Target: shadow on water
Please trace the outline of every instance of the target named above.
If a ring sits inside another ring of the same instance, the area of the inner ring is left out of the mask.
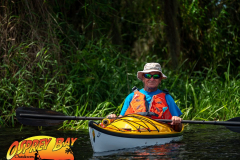
[[[6,155],[9,147],[15,141],[21,141],[26,138],[34,136],[42,135],[51,136],[56,138],[61,137],[67,138],[68,137],[74,137],[79,139],[74,143],[72,150],[74,154],[75,159],[78,160],[86,159],[93,160],[117,159],[121,160],[140,159],[152,160],[159,159],[166,159],[164,160],[173,159],[239,159],[240,153],[240,133],[232,132],[226,129],[222,126],[198,125],[192,125],[185,127],[182,141],[162,145],[140,148],[127,149],[123,150],[107,152],[97,153],[93,153],[89,139],[88,130],[72,131],[59,131],[55,128],[49,127],[50,128],[45,128],[41,131],[38,130],[38,127],[23,127],[22,131],[18,128],[0,128],[0,159],[6,159]]]

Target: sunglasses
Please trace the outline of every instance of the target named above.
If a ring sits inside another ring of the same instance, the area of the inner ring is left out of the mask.
[[[162,77],[158,74],[150,75],[152,74],[144,74],[144,77],[148,79],[151,79],[153,76],[153,79],[158,79]]]

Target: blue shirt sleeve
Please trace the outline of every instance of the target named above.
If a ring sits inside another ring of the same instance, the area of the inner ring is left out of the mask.
[[[168,106],[169,106],[169,110],[172,116],[178,116],[178,117],[182,115],[182,114],[181,110],[180,110],[171,96],[172,95],[166,94],[166,98],[165,96]]]
[[[120,115],[124,116],[126,111],[127,111],[128,107],[129,107],[130,103],[132,100],[134,93],[130,93],[132,94],[129,94],[126,98],[121,111]]]

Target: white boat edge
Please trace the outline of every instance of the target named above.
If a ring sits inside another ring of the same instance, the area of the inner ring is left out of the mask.
[[[162,138],[135,138],[131,137],[131,138],[126,137],[122,137],[111,135],[104,133],[101,132],[93,128],[89,125],[89,133],[91,145],[94,152],[104,152],[117,150],[129,148],[142,147],[157,145],[160,145],[168,143],[175,141],[179,141],[182,139],[182,135],[178,136]]]

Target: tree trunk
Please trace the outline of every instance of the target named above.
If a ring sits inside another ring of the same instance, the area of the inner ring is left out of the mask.
[[[111,31],[112,39],[112,43],[116,45],[120,45],[118,46],[122,45],[121,30],[121,25],[119,21],[121,19],[119,18],[120,14],[119,15],[121,0],[116,0],[118,1],[114,0],[116,1],[113,3],[112,2],[112,7],[116,10],[112,12],[117,16],[112,16],[112,33]]]
[[[168,44],[168,46],[172,63],[173,68],[176,69],[178,66],[178,58],[180,54],[180,47],[179,26],[178,19],[177,15],[179,6],[178,1],[179,0],[164,0],[164,23],[166,24],[165,29],[166,33],[166,37]]]

